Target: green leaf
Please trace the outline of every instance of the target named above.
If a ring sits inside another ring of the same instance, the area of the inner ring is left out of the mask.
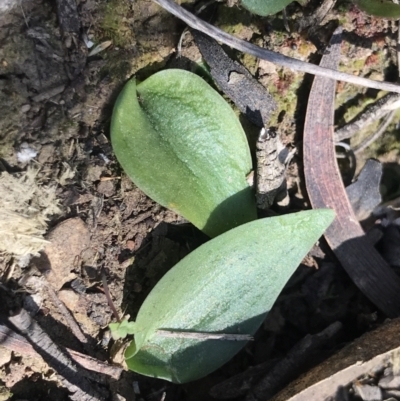
[[[195,250],[173,267],[157,284],[143,303],[137,316],[134,339],[126,350],[125,357],[129,369],[142,374],[181,383],[191,381],[205,376],[227,362],[245,345],[246,341],[230,341],[171,338],[160,335],[157,330],[181,331],[203,333],[254,334],[265,318],[283,287],[308,251],[334,219],[334,211],[320,209],[253,221],[224,233]]]
[[[114,109],[111,126],[111,134],[112,144],[117,157],[123,168],[136,185],[150,197],[162,205],[177,212],[212,237],[256,218],[256,209],[253,191],[248,185],[246,178],[252,167],[250,153],[245,134],[235,114],[225,100],[201,78],[187,71],[170,69],[157,73],[138,85],[132,79],[127,83],[119,96]]]
[[[110,323],[109,326],[111,333],[112,336],[114,340],[123,339],[128,335],[134,334],[135,330],[136,324],[135,322],[130,322],[127,320],[122,320],[121,322],[115,323]]]
[[[354,0],[355,4],[363,11],[369,14],[380,17],[384,18],[395,19],[400,19],[400,5],[394,3],[390,0]]]
[[[294,1],[292,0],[241,0],[241,5],[249,11],[255,14],[262,16],[266,16],[276,14],[282,10],[291,3]]]

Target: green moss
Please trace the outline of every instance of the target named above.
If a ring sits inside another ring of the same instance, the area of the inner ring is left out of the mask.
[[[115,47],[116,46],[124,48],[135,43],[132,27],[130,26],[129,19],[133,17],[132,2],[125,0],[109,0],[100,8],[99,30],[98,35],[102,40],[111,39]]]
[[[243,30],[248,28],[252,23],[252,18],[251,14],[237,7],[230,7],[220,6],[218,9],[218,15],[216,23],[218,27],[231,34],[236,36],[240,34]],[[253,32],[255,27],[252,27]]]

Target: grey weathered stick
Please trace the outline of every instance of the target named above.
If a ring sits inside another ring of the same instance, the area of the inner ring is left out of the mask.
[[[196,30],[191,30],[192,34],[199,49],[210,70],[211,75],[222,92],[230,98],[244,115],[254,124],[261,128],[268,125],[271,114],[275,111],[277,106],[275,101],[272,96],[268,93],[267,89],[258,82],[243,65],[238,62],[231,59],[217,42],[208,36]]]
[[[378,128],[372,135],[366,138],[359,144],[353,148],[354,153],[358,153],[362,151],[370,145],[380,137],[386,132],[386,130],[391,123],[393,119],[395,114],[395,109],[387,114]]]
[[[373,104],[367,106],[364,112],[361,113],[354,119],[349,123],[335,131],[334,138],[337,143],[351,137],[363,128],[366,127],[375,121],[380,119],[392,111],[400,108],[400,94],[395,94],[391,93],[384,96]]]
[[[51,339],[35,321],[30,316],[26,310],[22,309],[18,313],[13,316],[9,317],[9,322],[26,337],[33,347],[52,368],[63,378],[62,381],[68,390],[72,392],[71,399],[79,401],[100,401],[104,399],[97,392],[86,379],[81,375],[79,370],[73,362]]]
[[[279,54],[252,44],[248,42],[237,38],[201,20],[171,0],[152,0],[156,3],[183,21],[192,28],[196,29],[229,46],[240,51],[285,67],[298,71],[355,84],[376,89],[400,93],[400,85],[385,82],[380,82],[337,71],[337,70],[321,67]]]
[[[324,344],[337,335],[342,329],[343,325],[339,322],[334,322],[321,332],[313,335],[309,334],[296,344],[283,359],[274,366],[260,381],[252,390],[246,399],[247,401],[262,400],[268,400],[284,385],[301,372],[301,368],[308,364],[310,357]]]
[[[325,238],[339,260],[353,281],[366,296],[380,309],[388,316],[395,317],[400,315],[400,278],[383,259],[373,246],[368,241],[355,215],[348,198],[342,181],[336,159],[333,135],[334,107],[336,81],[320,77],[315,77],[309,97],[304,129],[303,147],[304,161],[304,172],[307,191],[313,208],[332,208],[336,213],[336,218],[329,228],[325,231]],[[329,54],[323,56],[321,64],[336,68],[340,54],[340,44],[339,35],[335,33],[332,40]]]
[[[73,333],[82,344],[87,344],[87,339],[76,321],[70,312],[64,304],[58,297],[55,291],[51,285],[46,279],[46,286],[45,286],[53,304],[57,307],[67,322]]]
[[[118,366],[114,366],[81,353],[67,348],[62,348],[74,361],[85,369],[98,373],[109,376],[116,380],[120,378],[123,369]],[[8,349],[19,354],[41,358],[41,357],[24,337],[16,333],[4,325],[0,324],[0,346]],[[98,381],[102,382],[105,380],[99,380],[91,374],[86,375],[86,371],[82,370],[83,375]]]

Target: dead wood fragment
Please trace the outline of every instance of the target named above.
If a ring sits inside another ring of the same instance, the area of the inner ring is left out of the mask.
[[[99,401],[105,399],[91,385],[73,362],[51,339],[35,321],[30,316],[26,310],[22,309],[13,316],[9,317],[10,323],[22,333],[28,340],[37,353],[39,353],[46,362],[61,376],[63,384],[67,389],[73,393],[70,397],[72,400],[83,401]]]
[[[102,274],[101,272],[102,278],[102,282],[105,296],[106,296],[108,304],[113,313],[114,317],[116,318],[117,322],[121,322],[121,320],[118,312],[112,300],[107,281],[107,279],[104,268],[103,270],[102,268]]]
[[[56,2],[57,8],[57,12],[61,29],[65,32],[79,33],[80,26],[80,22],[77,10],[76,0],[57,0]]]
[[[80,30],[81,26],[77,8],[76,0],[56,0],[57,14],[59,22],[63,35],[64,44],[66,49],[67,62],[65,64],[67,70],[67,74],[70,80],[75,79],[83,70],[86,64],[87,54],[87,49],[82,39],[81,40]]]
[[[262,400],[266,400],[273,396],[276,392],[280,388],[297,374],[297,376],[303,366],[308,364],[310,358],[322,345],[326,343],[340,332],[343,325],[339,322],[335,322],[319,333],[312,335],[308,335],[305,337],[291,349],[285,358],[284,358],[273,368],[266,375],[251,391],[246,399],[247,401]]]
[[[109,365],[109,364],[68,348],[63,348],[68,355],[79,365],[88,370],[109,376],[115,380],[119,379],[123,370],[121,367]],[[0,346],[22,355],[28,355],[34,357],[40,357],[40,356],[26,339],[22,336],[16,333],[4,325],[0,324]],[[86,376],[84,370],[82,370],[82,374]],[[91,374],[91,378],[95,379]]]
[[[58,297],[56,293],[52,287],[50,283],[49,284],[46,279],[46,284],[45,286],[49,295],[50,295],[51,300],[59,310],[64,317],[68,324],[68,325],[75,336],[82,343],[86,345],[88,341],[86,337],[70,312],[64,304]]]
[[[317,25],[321,23],[330,11],[334,6],[337,0],[323,0],[322,4],[314,11],[312,15],[306,17],[300,18],[296,25],[296,31],[301,32],[308,28],[315,29]]]
[[[318,66],[276,53],[252,44],[244,40],[239,39],[201,20],[177,4],[172,0],[152,0],[156,3],[172,14],[179,18],[191,27],[208,35],[214,39],[240,51],[271,62],[278,65],[298,71],[351,83],[357,85],[383,90],[400,93],[400,85],[384,82],[380,82],[352,75],[328,68]]]
[[[388,316],[393,317],[400,315],[400,279],[368,241],[353,211],[345,190],[340,174],[336,159],[333,134],[334,105],[336,81],[316,76],[309,97],[304,130],[303,148],[304,158],[304,171],[307,191],[313,208],[331,208],[337,213],[334,221],[325,233],[325,238],[344,268],[357,286],[372,302]],[[335,68],[338,63],[340,52],[340,31],[337,30],[333,36],[329,53],[322,58],[321,65]]]
[[[289,199],[287,191],[286,170],[288,162],[291,157],[287,148],[282,143],[278,134],[270,130],[262,129],[256,144],[257,173],[256,176],[256,191],[257,207],[261,209],[267,209],[277,200],[283,207],[284,200],[288,205]]]
[[[276,109],[277,106],[275,101],[265,88],[256,80],[244,66],[238,62],[231,59],[217,42],[201,32],[194,30],[190,30],[202,55],[210,68],[211,75],[220,89],[230,98],[244,115],[254,124],[261,128],[267,126],[272,112]]]
[[[56,87],[48,90],[37,95],[32,97],[32,100],[35,102],[40,102],[44,100],[47,100],[61,93],[65,90],[65,85],[60,85]]]
[[[384,118],[381,124],[378,128],[375,133],[374,133],[370,136],[364,139],[361,143],[354,147],[354,153],[359,153],[365,149],[366,148],[383,135],[386,131],[386,130],[391,123],[393,119],[396,112],[394,109],[393,111],[389,112]]]
[[[400,351],[400,336],[398,335],[400,328],[400,319],[396,319],[388,323],[371,332],[367,333],[344,348],[339,352],[297,379],[291,383],[283,390],[271,399],[266,397],[262,398],[261,401],[318,401],[330,399],[330,397],[334,397],[339,388],[347,385],[357,378],[387,364]]]
[[[335,131],[334,138],[335,142],[339,142],[352,137],[356,133],[365,127],[382,118],[390,112],[399,108],[400,106],[400,94],[390,93],[381,98],[373,104],[367,106],[363,112],[355,117],[352,121]]]
[[[243,372],[236,375],[212,387],[209,393],[213,398],[222,399],[228,399],[237,398],[246,394],[256,382],[258,382],[278,361],[278,359],[273,359],[261,364],[250,367]]]
[[[381,203],[382,199],[379,188],[382,175],[382,166],[380,162],[369,158],[363,167],[356,181],[346,188],[346,192],[355,214],[358,220],[361,221],[369,217],[375,208]]]

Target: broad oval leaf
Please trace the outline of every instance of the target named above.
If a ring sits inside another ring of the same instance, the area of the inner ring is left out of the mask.
[[[256,218],[256,209],[253,191],[248,185],[246,178],[252,167],[250,153],[246,137],[237,117],[224,99],[201,78],[187,71],[170,69],[157,73],[138,85],[132,79],[127,83],[119,96],[113,111],[111,130],[112,144],[118,160],[132,181],[150,197],[162,205],[177,212],[212,237]]]
[[[170,338],[160,334],[157,330],[181,331],[203,333],[254,334],[265,318],[283,287],[308,251],[332,221],[335,213],[327,208],[254,221],[229,231],[208,242],[187,256],[171,269],[156,285],[144,302],[133,325],[134,339],[126,350],[125,356],[128,367],[135,372],[180,383],[191,381],[203,377],[218,368],[231,358],[245,345],[246,341],[223,341],[219,340]]]
[[[255,14],[262,16],[266,16],[275,14],[283,10],[287,6],[295,0],[241,0],[241,5],[249,11]]]
[[[396,4],[390,0],[354,0],[355,4],[363,11],[369,14],[383,18],[396,19],[400,18],[400,5]]]

